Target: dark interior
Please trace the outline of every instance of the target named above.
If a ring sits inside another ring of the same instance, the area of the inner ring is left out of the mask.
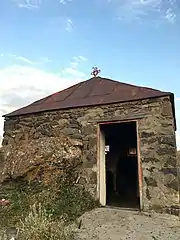
[[[109,151],[106,152],[106,198],[107,205],[128,208],[139,208],[139,197],[138,172],[137,149],[137,143],[136,122],[127,122],[125,123],[102,124],[101,129],[105,135],[105,145],[109,147]],[[129,150],[133,148],[135,152]]]

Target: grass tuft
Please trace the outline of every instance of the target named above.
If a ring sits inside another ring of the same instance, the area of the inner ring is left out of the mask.
[[[83,188],[75,185],[66,184],[62,184],[51,186],[47,186],[35,183],[28,184],[27,182],[22,184],[22,180],[20,183],[13,184],[3,193],[10,202],[10,204],[6,206],[0,206],[0,227],[4,229],[11,226],[17,226],[20,230],[20,239],[27,240],[25,239],[39,240],[43,239],[56,240],[69,240],[74,239],[72,231],[67,227],[85,212],[93,209],[100,205],[93,198],[90,193]]]

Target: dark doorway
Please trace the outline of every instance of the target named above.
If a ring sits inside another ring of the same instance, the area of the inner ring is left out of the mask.
[[[106,176],[106,204],[108,205],[127,208],[139,208],[140,204],[139,195],[138,172],[137,142],[136,122],[124,122],[122,123],[110,123],[101,124],[100,127],[103,132],[105,136],[105,144]]]

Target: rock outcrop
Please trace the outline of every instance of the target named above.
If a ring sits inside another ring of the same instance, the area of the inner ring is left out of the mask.
[[[29,142],[23,141],[19,141],[14,145],[7,145],[7,147],[2,149],[5,151],[1,154],[1,172],[2,180],[14,179],[23,178],[28,181],[37,180],[46,184],[50,184],[52,181],[55,182],[57,177],[62,176],[63,178],[62,180],[70,181],[74,181],[78,176],[78,171],[81,164],[82,152],[82,141],[74,140],[63,136],[59,136],[59,138],[52,137],[50,138],[43,138],[39,142],[37,138]],[[2,155],[8,156],[8,159],[12,159],[12,161],[7,161]],[[70,179],[72,175],[74,179]]]

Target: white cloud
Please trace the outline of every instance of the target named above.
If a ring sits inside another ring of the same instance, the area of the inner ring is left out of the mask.
[[[75,67],[76,69],[78,65],[83,62],[87,61],[87,58],[86,58],[82,56],[77,56],[73,57],[73,58],[70,64],[71,64],[71,68],[75,69]]]
[[[49,63],[53,61],[47,57],[41,57],[37,60],[36,61],[28,58],[28,57],[16,55],[17,54],[6,54],[2,53],[1,56],[1,57],[5,57],[5,58],[7,57],[13,60],[15,61],[13,62],[17,63],[15,64],[23,62],[24,63],[29,65],[33,65],[35,66],[40,65],[45,63]]]
[[[78,62],[83,61],[87,61],[87,58],[86,58],[82,56],[77,56],[73,58],[74,60]]]
[[[52,60],[47,57],[41,57],[40,60],[41,62],[48,63],[52,62]]]
[[[3,119],[1,116],[9,112],[11,112],[30,103],[55,92],[59,91],[72,85],[80,81],[84,80],[84,74],[70,71],[70,76],[65,75],[61,74],[61,76],[35,68],[31,66],[25,67],[18,65],[14,65],[0,70],[0,82],[1,86],[0,91],[0,137],[3,133]]]
[[[73,0],[60,0],[60,4],[63,4],[64,5],[72,1]]]
[[[84,57],[80,55],[78,56],[73,57],[73,58],[70,64],[70,67],[65,68],[63,71],[63,73],[76,76],[77,77],[81,77],[81,78],[85,77],[85,74],[82,72],[78,70],[78,66],[83,62],[87,61],[87,58]]]
[[[71,32],[72,32],[73,28],[73,23],[71,19],[67,19],[66,24],[67,22],[66,31]]]
[[[21,8],[25,8],[30,10],[34,9],[38,9],[42,3],[42,0],[13,0],[13,1],[16,5],[17,7]]]
[[[33,66],[34,62],[26,58],[21,56],[17,56],[16,59],[22,61],[26,63],[31,64],[32,64]]]
[[[179,131],[176,132],[176,137],[177,149],[179,152],[180,148],[180,135]]]
[[[170,23],[174,24],[176,19],[176,15],[173,11],[172,8],[170,8],[165,11],[165,16],[164,16]]]
[[[22,56],[20,56],[13,54],[8,54],[8,56],[14,58],[16,60],[18,60],[26,63],[32,65],[36,64],[37,62],[31,60],[26,57]]]
[[[76,69],[70,68],[65,68],[63,72],[70,75],[82,78],[85,77],[85,74],[80,71]]]
[[[47,17],[46,24],[45,28],[48,32],[49,35],[49,30],[54,29],[52,30],[57,32],[62,30],[63,29],[68,32],[72,32],[72,31],[74,27],[74,25],[72,19],[69,18],[67,14],[67,16],[63,16],[59,15],[60,16],[52,16],[48,18]]]
[[[142,23],[143,21],[153,19],[153,21],[160,20],[167,20],[169,23],[174,24],[176,20],[176,15],[178,10],[177,5],[177,0],[120,0],[122,1],[116,0],[108,0],[109,4],[115,5],[116,8],[118,12],[117,14],[117,18],[121,20],[124,19],[131,20],[136,19],[140,21]]]

